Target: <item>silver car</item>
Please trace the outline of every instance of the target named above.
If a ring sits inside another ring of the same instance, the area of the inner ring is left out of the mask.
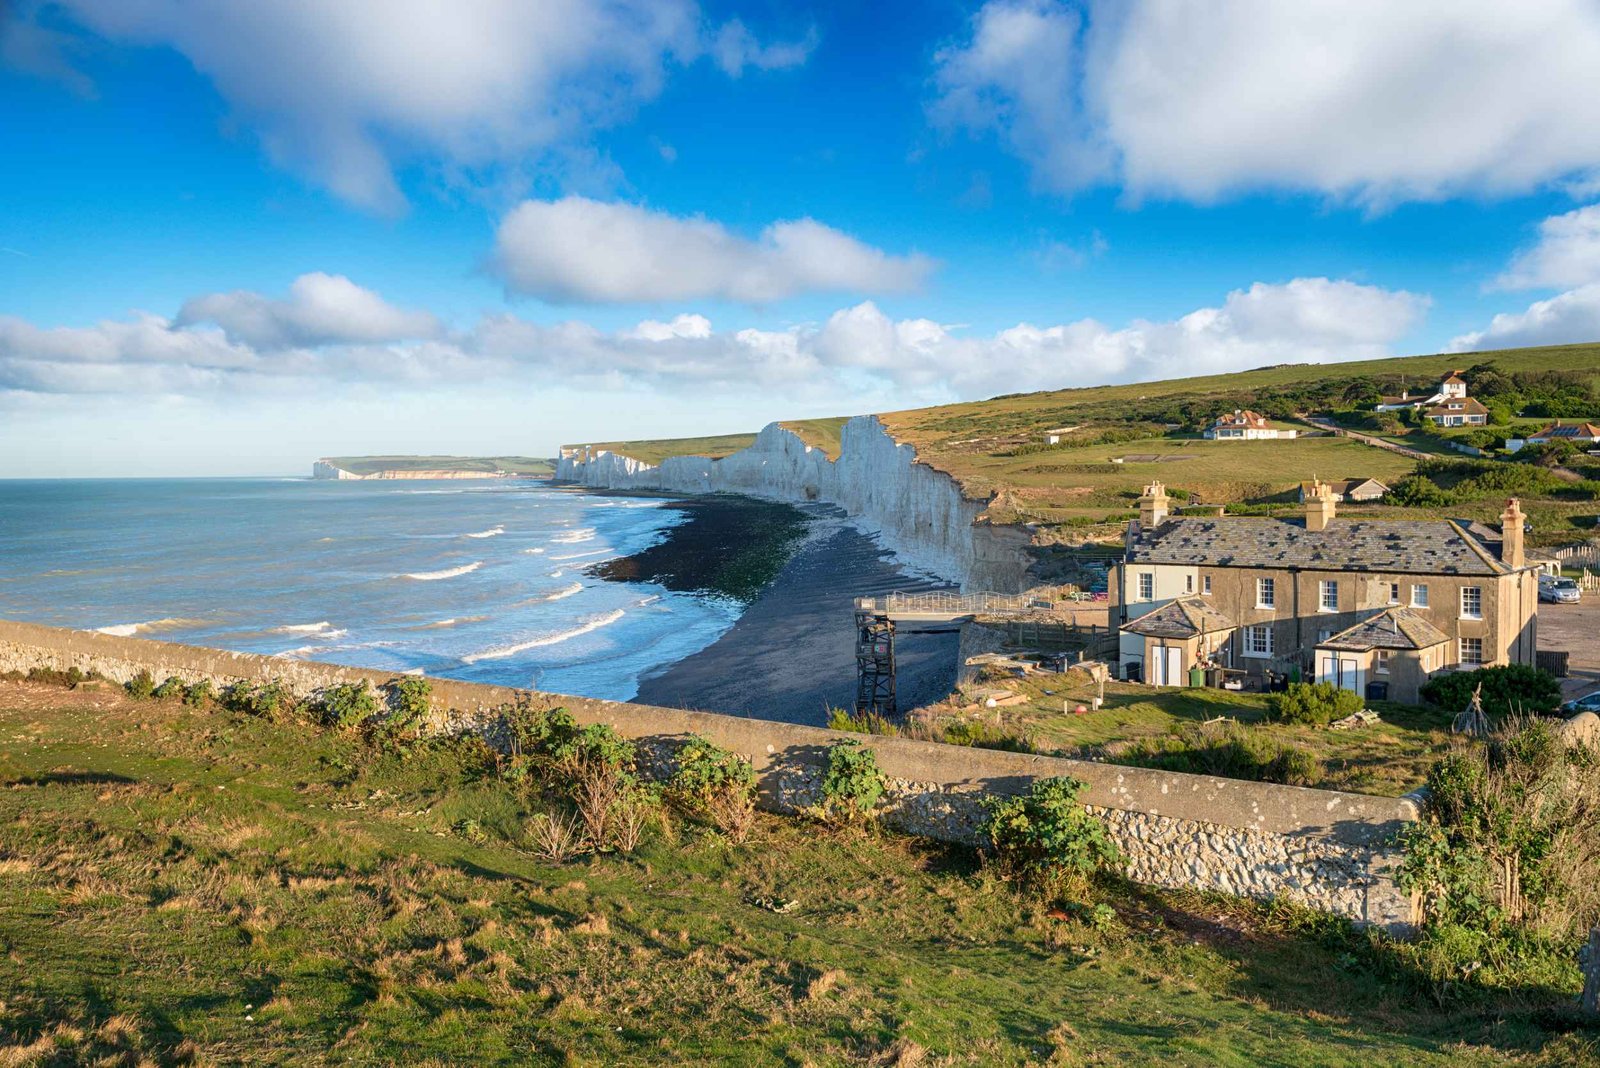
[[[1581,599],[1581,591],[1576,581],[1570,578],[1546,577],[1539,580],[1539,600],[1551,603],[1579,603]]]

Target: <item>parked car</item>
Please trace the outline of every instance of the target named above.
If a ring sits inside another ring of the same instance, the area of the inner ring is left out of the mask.
[[[1570,715],[1585,712],[1593,712],[1600,715],[1600,690],[1583,697],[1567,702],[1562,706],[1562,710]]]
[[[1581,591],[1576,581],[1569,578],[1550,576],[1544,576],[1539,579],[1539,601],[1554,603],[1578,603],[1581,599]]]

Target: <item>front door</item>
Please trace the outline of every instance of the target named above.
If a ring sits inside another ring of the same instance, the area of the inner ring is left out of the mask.
[[[1183,652],[1181,648],[1165,647],[1160,650],[1163,668],[1161,685],[1172,686],[1183,686]]]

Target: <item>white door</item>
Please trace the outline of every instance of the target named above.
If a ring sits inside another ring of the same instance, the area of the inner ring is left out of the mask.
[[[1183,661],[1182,650],[1178,648],[1163,648],[1161,651],[1165,678],[1161,685],[1174,686],[1183,686],[1182,674],[1183,670]]]
[[[1353,659],[1340,659],[1340,687],[1358,693],[1362,693],[1362,685],[1361,672],[1357,661]]]

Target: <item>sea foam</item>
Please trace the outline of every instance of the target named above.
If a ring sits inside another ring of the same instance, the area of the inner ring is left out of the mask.
[[[480,561],[454,568],[431,572],[407,573],[400,577],[421,581],[434,581],[456,577],[475,571],[483,565]]]
[[[164,618],[150,621],[113,625],[96,628],[96,632],[113,636],[128,637],[151,631],[171,629],[199,624],[203,621],[178,618]]]
[[[527,650],[558,644],[605,627],[623,618],[626,614],[625,610],[617,609],[607,615],[596,617],[581,625],[569,630],[472,654],[462,658],[463,664],[472,664],[483,660],[500,659],[516,655]]]
[[[504,533],[505,529],[503,525],[499,525],[484,531],[469,533],[463,536],[468,538],[477,539],[483,539],[495,537]]]

